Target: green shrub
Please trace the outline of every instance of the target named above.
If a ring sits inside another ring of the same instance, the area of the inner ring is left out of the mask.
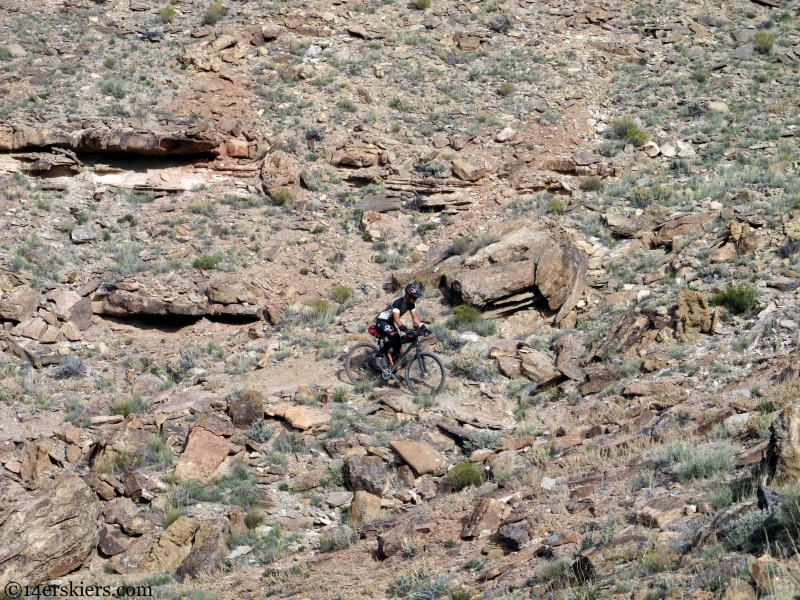
[[[9,49],[5,46],[0,46],[0,61],[9,61],[13,58]]]
[[[462,255],[466,253],[470,248],[472,241],[469,237],[457,236],[453,240],[450,249],[450,253],[454,255]]]
[[[331,290],[331,295],[334,301],[340,304],[344,304],[346,302],[351,298],[353,294],[353,290],[351,287],[344,285],[334,285]]]
[[[485,478],[484,470],[480,465],[470,462],[460,462],[453,467],[448,473],[448,477],[451,487],[455,491],[459,491],[471,485],[479,486],[484,482]]]
[[[759,295],[758,290],[749,284],[741,286],[733,286],[729,285],[725,291],[714,295],[712,298],[712,304],[723,306],[731,312],[738,314],[750,314],[756,306],[756,301]]]
[[[586,191],[598,191],[603,189],[603,180],[600,176],[594,175],[595,176],[584,177],[580,180],[579,185],[580,189]]]
[[[273,449],[277,452],[285,453],[290,452],[299,452],[305,449],[305,443],[303,439],[299,437],[296,432],[290,432],[285,435],[277,439],[273,444]]]
[[[331,398],[334,403],[346,403],[348,395],[348,389],[344,386],[339,386],[335,388]]]
[[[127,88],[126,84],[123,80],[112,78],[107,78],[101,84],[101,91],[106,95],[112,96],[115,98],[120,99],[124,98],[127,92]]]
[[[472,451],[485,448],[492,449],[497,448],[500,442],[501,438],[500,434],[487,430],[478,430],[471,433],[470,437],[464,442],[465,449]]]
[[[115,67],[116,63],[115,59],[111,58],[106,58],[108,59],[105,59],[103,64],[106,69],[112,69]]]
[[[291,207],[293,204],[294,199],[292,191],[286,187],[279,187],[269,192],[274,202],[280,206]]]
[[[539,118],[539,120],[553,125],[557,124],[560,120],[560,113],[553,109],[547,109]]]
[[[480,310],[474,307],[467,305],[462,305],[454,308],[453,313],[456,324],[459,325],[467,324],[482,318]]]
[[[109,415],[119,415],[126,417],[132,414],[137,414],[143,412],[146,407],[144,401],[138,394],[135,394],[129,398],[119,397],[111,402],[108,407]]]
[[[170,24],[174,20],[177,15],[177,11],[171,7],[167,6],[159,10],[159,14],[161,18],[163,23]]]
[[[559,198],[555,198],[549,202],[546,207],[547,212],[550,213],[563,214],[566,209],[566,204],[563,200]]]
[[[206,270],[215,269],[222,261],[225,257],[220,253],[218,252],[213,254],[204,254],[198,257],[194,260],[193,265],[196,268]]]
[[[679,472],[679,478],[684,483],[696,478],[698,479],[707,478],[717,473],[727,471],[733,466],[736,453],[731,447],[726,445],[716,447],[707,452],[696,451],[684,462],[680,465]]]
[[[614,120],[612,123],[611,130],[614,136],[618,138],[626,141],[637,147],[641,146],[646,142],[648,138],[646,133],[638,127],[632,117],[627,116]]]
[[[500,85],[499,89],[499,93],[501,97],[506,97],[512,94],[515,90],[515,86],[509,82],[505,82]]]
[[[764,54],[769,54],[772,50],[774,43],[774,39],[772,35],[766,32],[760,31],[753,35],[750,39],[754,46],[755,51]]]
[[[227,8],[222,4],[218,2],[212,2],[204,14],[203,23],[212,25],[217,23],[224,17],[227,12]]]
[[[431,7],[431,0],[412,0],[412,6],[417,10],[425,10]]]

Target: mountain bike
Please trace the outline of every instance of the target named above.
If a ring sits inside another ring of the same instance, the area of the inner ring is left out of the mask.
[[[395,380],[401,385],[405,385],[413,394],[428,395],[435,395],[443,389],[446,379],[446,370],[442,360],[435,354],[421,350],[419,339],[431,334],[427,329],[418,332],[410,331],[406,333],[405,350],[396,360],[394,365],[389,365],[386,357],[377,344],[370,342],[358,342],[348,353],[345,360],[346,372],[351,382],[355,385],[366,383],[377,385],[384,381]],[[405,364],[405,379],[403,380],[397,373]],[[370,329],[370,334],[381,340],[373,325]]]

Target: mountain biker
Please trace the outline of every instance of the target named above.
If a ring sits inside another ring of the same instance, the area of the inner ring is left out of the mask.
[[[401,317],[408,311],[411,315],[415,329],[423,330],[425,326],[415,312],[416,302],[422,295],[420,287],[414,283],[410,283],[405,287],[404,296],[396,298],[377,316],[376,327],[382,339],[386,337],[382,352],[388,359],[390,365],[394,365],[394,358],[402,352],[401,348],[404,338],[399,332],[407,333],[408,329],[401,321]]]

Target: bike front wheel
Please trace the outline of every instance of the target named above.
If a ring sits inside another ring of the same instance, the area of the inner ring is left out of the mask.
[[[375,364],[375,355],[379,350],[378,346],[372,343],[366,342],[360,342],[354,346],[348,353],[345,362],[345,369],[348,377],[354,385],[369,383],[373,385],[378,385],[382,380],[380,368]]]
[[[406,382],[409,388],[413,393],[423,395],[434,395],[439,393],[444,387],[446,380],[446,369],[441,359],[434,354],[427,352],[420,352],[413,360],[409,362],[406,368]]]

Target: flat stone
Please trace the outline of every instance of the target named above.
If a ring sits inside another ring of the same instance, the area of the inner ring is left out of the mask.
[[[339,507],[351,501],[354,496],[353,492],[346,491],[348,492],[331,492],[325,497],[325,501],[329,506],[334,507]]]
[[[101,552],[107,556],[112,556],[123,553],[132,543],[133,539],[123,533],[119,526],[115,525],[107,525],[100,530],[98,546]]]
[[[304,430],[325,425],[330,422],[332,416],[330,412],[324,409],[316,407],[300,405],[287,409],[283,417],[295,428]]]
[[[403,459],[407,463],[411,466],[418,475],[422,475],[428,473],[432,473],[438,470],[445,464],[446,460],[435,450],[433,446],[426,442],[400,441],[391,441],[390,445]]]

